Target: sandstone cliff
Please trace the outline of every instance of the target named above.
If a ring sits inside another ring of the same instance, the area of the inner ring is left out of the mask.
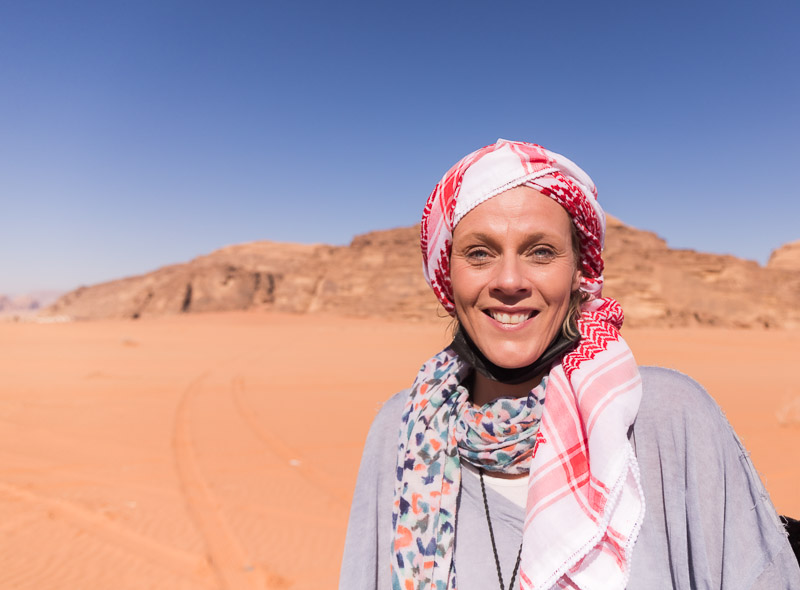
[[[43,313],[69,316],[76,319],[109,318],[136,318],[153,315],[251,309],[304,313],[325,312],[359,316],[373,316],[422,319],[443,313],[422,278],[417,226],[370,233],[356,237],[348,246],[305,245],[267,242],[257,242],[227,247],[184,264],[165,267],[147,274],[78,289],[63,296]],[[800,327],[800,274],[781,260],[797,261],[792,252],[766,267],[733,257],[669,249],[664,240],[653,234],[630,227],[610,217],[606,243],[606,295],[618,298],[625,308],[628,326],[655,326]]]
[[[800,240],[798,240],[787,244],[773,251],[767,264],[767,268],[793,271],[800,271]]]
[[[606,268],[606,295],[617,298],[623,305],[629,325],[670,327],[700,325],[727,327],[800,327],[800,276],[787,270],[761,267],[758,263],[729,256],[669,249],[665,241],[653,234],[634,229],[613,218],[609,218],[605,252]]]

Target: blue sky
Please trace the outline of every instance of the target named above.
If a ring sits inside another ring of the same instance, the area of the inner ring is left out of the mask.
[[[515,1],[297,2],[118,1],[32,2],[2,3],[0,23],[0,294],[47,288],[66,289],[138,273],[191,258],[229,244],[262,239],[343,244],[360,232],[414,224],[433,185],[459,157],[500,137],[537,142],[578,162],[594,179],[606,211],[639,228],[657,232],[672,245],[766,261],[772,249],[800,237],[800,191],[795,175],[800,163],[800,5],[795,0],[755,2],[557,2]]]

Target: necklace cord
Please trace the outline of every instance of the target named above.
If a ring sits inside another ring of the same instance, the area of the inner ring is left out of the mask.
[[[501,590],[505,590],[505,586],[503,581],[499,558],[492,526],[488,502],[484,480],[484,470],[479,467],[479,474],[485,510],[496,567],[499,582]],[[509,586],[509,590],[513,590],[514,583],[521,560],[522,541],[520,547],[510,581]]]

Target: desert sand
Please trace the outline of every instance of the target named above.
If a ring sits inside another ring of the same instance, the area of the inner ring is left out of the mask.
[[[0,323],[0,589],[176,589],[335,588],[351,495],[367,430],[383,399],[409,385],[421,363],[447,343],[447,321],[407,322],[314,315],[235,312],[56,324]],[[677,368],[702,382],[723,408],[749,450],[779,512],[799,517],[800,508],[800,380],[796,377],[800,331],[688,329],[624,329],[639,362]]]

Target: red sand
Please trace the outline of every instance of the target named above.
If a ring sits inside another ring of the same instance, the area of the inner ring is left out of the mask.
[[[225,588],[335,588],[351,494],[366,431],[381,402],[410,383],[421,363],[447,342],[446,322],[408,323],[328,317],[234,313],[144,320],[57,324],[0,323],[0,587],[24,589]],[[720,403],[751,453],[779,510],[800,517],[800,384],[793,374],[800,349],[800,332],[697,330],[625,330],[640,363],[675,367],[701,381]]]

